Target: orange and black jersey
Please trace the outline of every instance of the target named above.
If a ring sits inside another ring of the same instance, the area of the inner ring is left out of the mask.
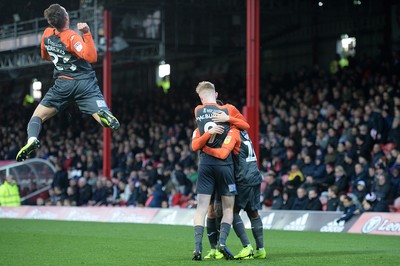
[[[91,32],[83,34],[83,38],[77,33],[70,29],[60,32],[53,28],[46,28],[42,36],[41,45],[41,55],[43,59],[54,62],[54,78],[62,77],[77,79],[86,79],[90,77],[95,77],[95,73],[90,63],[93,63],[97,61],[97,54]]]
[[[244,130],[240,131],[234,128],[232,128],[229,132],[224,140],[223,144],[221,148],[212,148],[205,146],[202,149],[203,152],[210,155],[220,159],[223,159],[229,156],[232,151],[234,155],[233,157],[235,170],[235,181],[237,186],[252,186],[257,185],[261,183],[263,178],[258,168],[256,155],[253,148],[252,143],[249,137],[247,132]]]
[[[219,148],[221,147],[226,136],[232,125],[242,129],[249,129],[249,124],[245,120],[243,116],[233,105],[227,104],[223,105],[213,104],[207,104],[205,105],[200,105],[195,108],[194,113],[198,127],[194,134],[198,134],[197,136],[193,135],[193,139],[197,139],[192,143],[192,149],[195,151],[201,149],[202,146],[205,145],[212,148]],[[225,158],[225,160],[221,160],[203,153],[201,151],[200,156],[200,162],[203,164],[209,164],[214,165],[232,163],[232,158],[230,157]],[[222,111],[226,113],[230,117],[229,122],[223,123],[216,123],[211,119],[217,111]],[[222,125],[224,128],[224,134],[216,134],[212,136],[207,131],[216,124]]]
[[[194,113],[196,120],[200,136],[202,136],[206,133],[209,134],[203,137],[208,139],[206,145],[213,148],[218,148],[222,146],[222,143],[226,136],[231,125],[236,127],[240,129],[246,130],[250,128],[243,115],[233,105],[227,104],[223,105],[213,104],[207,104],[205,105],[199,105],[195,108]],[[213,122],[212,118],[217,111],[222,111],[229,115],[229,122],[223,123],[217,123]],[[210,135],[211,134],[207,133],[210,128],[218,124],[224,126],[224,134],[218,134],[210,139]],[[200,149],[201,147],[196,147],[196,143],[192,143],[192,147],[195,151]]]

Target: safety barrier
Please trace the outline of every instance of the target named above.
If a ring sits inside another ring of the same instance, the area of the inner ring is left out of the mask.
[[[120,207],[66,207],[22,206],[20,207],[0,207],[0,218],[19,219],[34,219],[53,220],[76,221],[106,222],[127,223],[143,223],[158,224],[181,225],[192,226],[193,222],[194,209],[186,209],[172,208],[168,209],[148,208]],[[400,236],[400,214],[396,213],[365,213],[361,215],[357,215],[347,222],[342,221],[338,223],[337,220],[342,214],[339,212],[318,212],[296,211],[260,211],[261,218],[265,229],[285,230],[294,231],[307,231],[334,232],[338,233],[343,232],[367,234],[379,234]],[[245,213],[241,213],[242,218],[246,228],[250,228],[250,222]]]

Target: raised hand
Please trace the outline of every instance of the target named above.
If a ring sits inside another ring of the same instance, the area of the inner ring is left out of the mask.
[[[87,33],[90,32],[90,29],[88,25],[86,24],[88,23],[77,23],[77,29],[83,33]]]

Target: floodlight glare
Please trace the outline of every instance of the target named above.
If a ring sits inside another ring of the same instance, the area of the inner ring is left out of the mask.
[[[158,74],[160,78],[163,78],[170,75],[170,64],[165,64],[167,63],[163,62],[159,65],[158,70]]]
[[[42,82],[37,80],[38,79],[34,79],[32,85],[33,90],[36,91],[41,90],[42,86]]]
[[[36,78],[32,80],[31,91],[31,96],[36,100],[40,100],[42,97],[42,90],[41,92],[42,86],[42,82],[37,80]]]

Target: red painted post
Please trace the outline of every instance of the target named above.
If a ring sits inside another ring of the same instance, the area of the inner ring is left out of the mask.
[[[244,113],[251,127],[248,132],[253,144],[256,155],[259,156],[259,106],[260,66],[260,38],[259,34],[260,30],[260,0],[247,0],[247,62],[246,69],[247,83],[246,87],[247,97],[246,107],[245,108]]]
[[[103,94],[106,102],[111,111],[111,90],[112,92],[111,83],[111,40],[112,36],[111,27],[111,11],[105,10],[103,14],[104,18],[104,36],[105,40],[106,48],[103,60]],[[111,177],[111,129],[105,128],[103,130],[103,175],[110,179]]]

